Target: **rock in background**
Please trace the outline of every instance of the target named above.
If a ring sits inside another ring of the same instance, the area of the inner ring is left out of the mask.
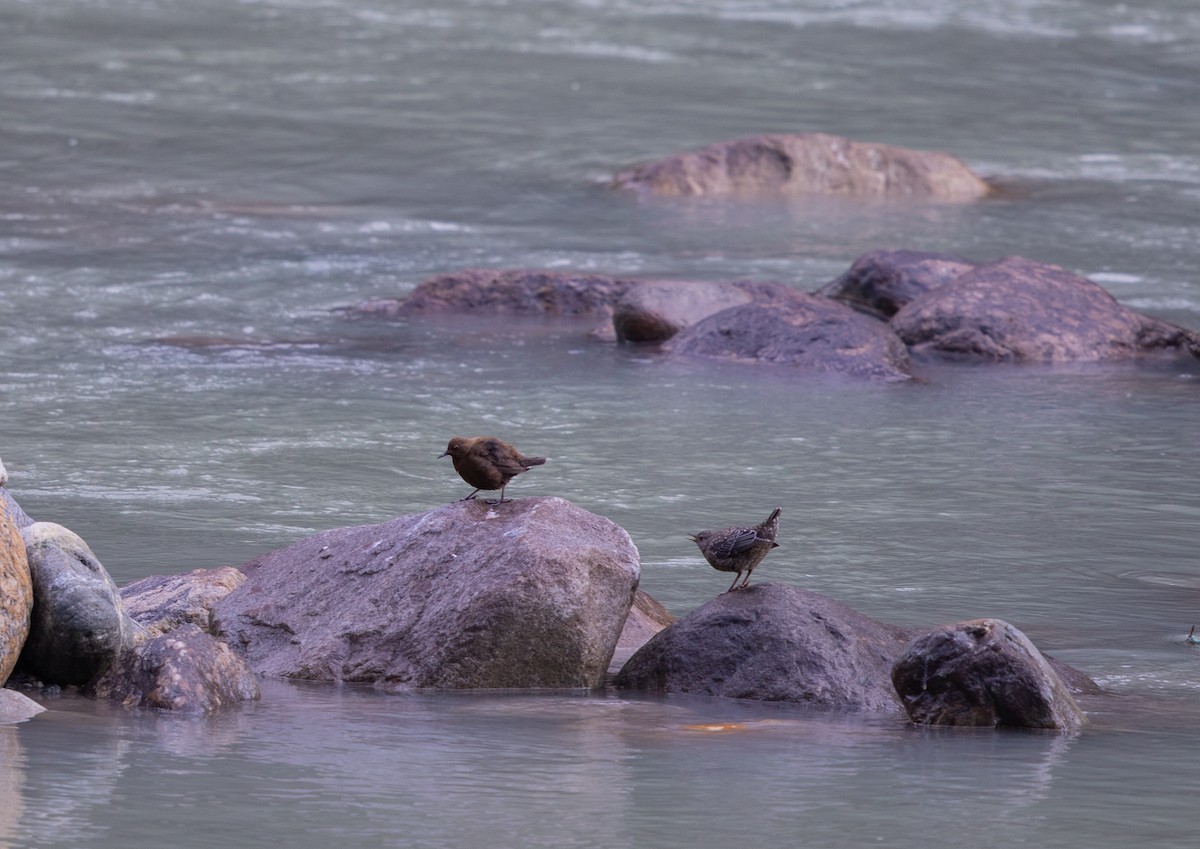
[[[1070,730],[1085,724],[1085,716],[1057,673],[1023,633],[1002,620],[984,619],[944,626],[914,639],[904,650],[893,667],[892,680],[910,718],[918,724],[964,726],[1006,726]]]
[[[885,323],[868,317],[835,300],[799,293],[790,300],[773,303],[756,303],[724,310],[708,317],[682,331],[662,347],[672,354],[717,357],[740,362],[796,366],[809,370],[891,381],[912,380],[907,347]]]
[[[858,142],[827,134],[810,133],[789,135],[764,135],[718,143],[697,151],[682,153],[620,172],[613,178],[615,187],[668,197],[839,195],[857,197],[897,197],[966,202],[984,197],[990,190],[986,182],[955,157],[947,153],[911,150],[887,145]]]
[[[638,554],[624,529],[558,498],[530,498],[493,506],[478,500],[453,503],[426,513],[400,517],[387,523],[326,531],[242,566],[249,580],[213,608],[221,633],[259,675],[373,684],[389,689],[601,687],[640,577]]]
[[[814,294],[839,300],[866,314],[886,320],[915,298],[950,283],[978,265],[957,255],[906,250],[878,250],[859,256],[844,274],[817,290]]]
[[[84,541],[70,530],[53,523],[37,522],[21,531],[28,557],[34,598],[29,634],[18,662],[19,671],[48,684],[66,685],[85,684],[104,669],[122,652],[132,648],[135,635],[140,629],[125,613],[117,588],[105,569]]]
[[[892,328],[915,352],[1003,361],[1046,363],[1127,359],[1142,353],[1162,350],[1200,356],[1200,336],[1182,328],[1140,314],[1118,303],[1109,293],[1095,283],[1054,266],[1019,257],[1011,257],[970,270],[949,283],[915,298],[891,317]]]
[[[33,605],[33,586],[24,543],[19,532],[10,515],[7,502],[0,500],[0,687],[5,682],[16,664],[29,633],[31,612]]]

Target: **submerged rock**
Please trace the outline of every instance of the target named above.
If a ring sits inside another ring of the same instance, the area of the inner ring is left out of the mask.
[[[121,652],[131,648],[139,628],[125,613],[117,588],[105,569],[84,541],[71,531],[57,524],[37,522],[22,530],[33,585],[34,599],[29,635],[18,662],[19,671],[47,683],[61,685],[84,684],[106,668]]]
[[[905,630],[878,622],[822,594],[781,584],[767,583],[721,595],[681,618],[649,640],[618,673],[614,683],[621,688],[803,703],[897,713],[901,708],[890,678],[891,665],[908,637]]]
[[[426,313],[493,313],[519,315],[593,318],[610,315],[612,304],[629,282],[601,275],[539,270],[465,269],[435,276],[420,283],[407,298],[380,298],[360,303],[350,309],[353,314],[392,317]]]
[[[904,650],[892,668],[892,680],[911,719],[918,724],[964,726],[1006,726],[1071,730],[1085,724],[1085,717],[1058,673],[1022,632],[1008,623],[992,618],[947,625],[915,638]]]
[[[682,153],[620,172],[614,178],[614,186],[664,196],[705,196],[822,195],[923,198],[950,201],[966,201],[981,198],[990,192],[987,183],[955,157],[947,153],[913,150],[885,145],[859,142],[821,133],[765,135],[718,143],[696,151]]]
[[[709,316],[728,308],[751,303],[786,300],[796,295],[796,290],[779,283],[748,281],[715,282],[711,281],[646,281],[632,282],[617,299],[613,309],[613,324],[617,341],[637,343],[659,343],[671,338],[684,329]]]
[[[242,658],[194,624],[187,624],[166,634],[159,635],[122,654],[87,689],[95,697],[120,702],[127,707],[138,707],[170,711],[183,714],[210,714],[228,705],[259,698],[259,682]]]
[[[837,301],[797,292],[785,302],[746,305],[727,309],[706,318],[681,332],[664,345],[664,349],[674,354],[719,357],[741,362],[788,365],[814,370],[895,381],[912,379],[907,348],[885,323],[863,315]]]
[[[949,283],[976,267],[976,263],[950,254],[903,250],[877,250],[860,256],[845,273],[813,293],[842,301],[864,313],[886,320],[915,298]]]
[[[634,596],[639,576],[638,553],[626,533],[615,524],[558,498],[528,498],[493,506],[478,500],[453,503],[423,514],[403,516],[386,523],[325,531],[242,566],[249,579],[214,607],[214,617],[221,633],[260,675],[330,681],[371,683],[388,689],[586,687],[601,686]]]
[[[1118,303],[1107,291],[1091,281],[1054,266],[1019,257],[1011,257],[970,270],[949,283],[915,298],[894,315],[890,325],[914,352],[970,357],[1002,361],[1047,363],[1125,359],[1151,351],[1184,352],[1200,357],[1200,336],[1188,330],[1140,314]]]
[[[170,632],[186,624],[194,624],[210,635],[215,632],[211,612],[213,606],[245,581],[247,577],[235,567],[221,567],[212,569],[199,569],[180,575],[148,577],[121,588],[120,593],[127,613],[153,636]]]
[[[7,502],[0,500],[0,688],[4,684],[15,666],[29,634],[34,597],[32,580],[27,560],[25,546],[18,529],[11,517]]]

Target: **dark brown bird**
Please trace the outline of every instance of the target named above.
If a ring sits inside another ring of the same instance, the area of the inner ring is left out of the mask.
[[[710,565],[716,570],[738,573],[727,592],[745,588],[748,584],[751,573],[772,549],[779,546],[775,541],[778,530],[778,520],[781,512],[780,508],[776,508],[765,521],[755,526],[746,527],[736,526],[719,530],[703,531],[688,536],[695,542]],[[738,586],[739,578],[743,582]]]
[[[500,490],[500,497],[496,504],[505,503],[504,491],[507,484],[517,475],[534,466],[544,464],[547,458],[524,456],[512,445],[492,436],[466,437],[457,436],[450,439],[445,451],[439,457],[450,456],[455,469],[465,482],[477,489],[461,500],[473,499],[480,490]]]

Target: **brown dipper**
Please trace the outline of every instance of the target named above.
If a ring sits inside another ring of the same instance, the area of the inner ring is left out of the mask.
[[[735,526],[719,530],[703,531],[689,536],[700,549],[706,559],[713,568],[722,571],[738,573],[727,592],[746,587],[754,569],[777,544],[775,540],[778,530],[778,521],[781,510],[777,507],[767,519],[758,525],[749,527]],[[744,574],[744,579],[739,587],[738,582]]]
[[[450,440],[445,451],[438,457],[451,456],[455,471],[469,484],[477,489],[461,500],[473,499],[480,490],[500,490],[500,497],[496,504],[505,503],[504,490],[509,481],[532,466],[544,464],[547,458],[524,456],[512,445],[492,436],[467,437],[456,436]]]

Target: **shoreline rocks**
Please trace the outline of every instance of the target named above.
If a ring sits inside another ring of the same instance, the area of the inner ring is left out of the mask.
[[[960,160],[948,153],[914,150],[887,145],[859,142],[823,133],[762,135],[722,142],[621,171],[612,180],[613,187],[664,197],[757,196],[781,196],[830,195],[872,198],[902,198],[960,202],[981,199],[991,191],[987,183]]]
[[[640,569],[637,551],[625,530],[560,498],[526,498],[492,506],[480,500],[456,502],[422,514],[403,516],[382,524],[329,530],[243,565],[248,580],[213,608],[221,636],[261,675],[322,681],[368,683],[385,689],[592,688],[602,686],[637,587]]]

